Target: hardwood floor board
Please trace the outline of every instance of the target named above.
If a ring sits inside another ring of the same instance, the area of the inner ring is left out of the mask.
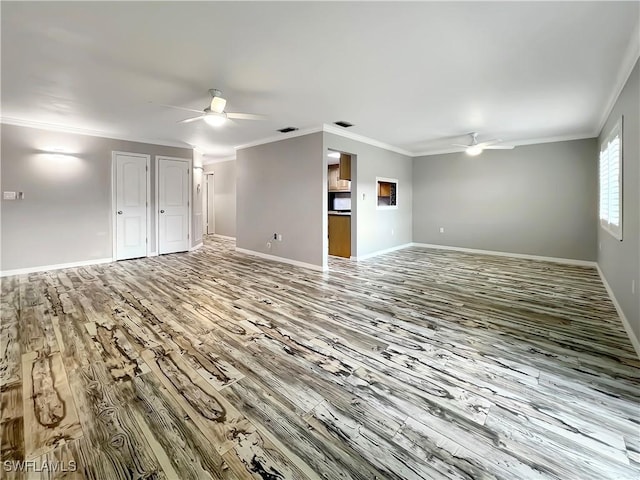
[[[470,479],[474,478],[452,464],[446,464],[434,456],[418,459],[409,452],[393,442],[378,435],[335,409],[327,403],[321,403],[305,419],[317,430],[330,440],[346,442],[361,456],[382,472],[383,478],[403,480],[408,479],[430,479],[435,478]]]
[[[22,379],[21,358],[22,353],[19,338],[19,324],[17,318],[17,312],[14,317],[12,314],[4,315],[4,313],[10,313],[3,310],[3,317],[0,326],[0,389],[15,385],[19,385]]]
[[[166,461],[171,462],[173,472],[180,472],[168,478],[178,478],[182,480],[207,480],[222,479],[229,480],[238,478],[229,467],[217,451],[200,431],[192,417],[188,416],[167,390],[150,374],[137,377],[133,380],[132,385],[135,395],[134,405],[139,414],[135,417],[147,424],[150,435],[145,434],[146,439],[157,441],[163,450]]]
[[[559,478],[551,472],[537,465],[528,465],[507,454],[497,454],[494,448],[484,448],[477,444],[474,450],[453,441],[441,433],[426,425],[409,418],[393,439],[398,444],[420,458],[435,457],[447,465],[456,465],[458,469],[464,471],[473,479],[498,479],[505,478],[538,479]]]
[[[143,358],[190,417],[195,419],[198,426],[235,473],[248,472],[257,478],[268,474],[273,476],[282,475],[286,478],[303,479],[307,477],[274,446],[257,432],[254,426],[194,371],[188,365],[177,353],[172,353],[159,358],[151,355],[151,352],[143,352]]]
[[[24,431],[25,443],[25,459],[32,459],[40,456],[52,450],[62,443],[67,443],[82,436],[83,432],[78,418],[61,356],[58,352],[50,354],[31,352],[22,355],[23,381],[23,408],[25,425],[30,426]]]
[[[24,455],[36,430],[24,408],[23,389],[31,390],[29,378],[23,378],[22,363],[53,357],[63,368],[82,437],[56,443],[34,461],[75,460],[79,468],[75,478],[116,480],[137,478],[238,479],[510,478],[616,479],[640,477],[640,363],[594,268],[412,247],[361,262],[329,258],[330,272],[316,272],[237,253],[233,241],[206,237],[204,247],[192,252],[12,277],[2,281],[0,340],[0,392],[3,434],[2,458]],[[32,478],[68,478],[57,472]]]
[[[558,434],[547,427],[534,424],[522,416],[494,406],[487,419],[487,426],[499,434],[500,442],[515,454],[525,456],[538,464],[543,465],[557,472],[561,478],[637,479],[638,471],[629,465],[628,459],[623,457],[611,449],[605,449],[603,445],[596,449],[592,449],[588,442],[583,442],[583,438],[573,442],[564,435]]]
[[[24,447],[24,422],[22,416],[3,420],[0,424],[0,458],[2,461],[2,468],[0,468],[0,479],[9,479],[13,480],[24,479],[24,474],[20,471],[11,467],[18,462],[24,461],[25,456]]]
[[[286,400],[278,399],[262,385],[246,378],[224,389],[223,394],[228,400],[242,409],[253,423],[260,426],[260,432],[268,432],[303,462],[324,478],[368,480],[381,476],[381,472],[375,469],[347,445],[339,442],[327,442],[299,415],[295,414],[293,405],[287,404]]]

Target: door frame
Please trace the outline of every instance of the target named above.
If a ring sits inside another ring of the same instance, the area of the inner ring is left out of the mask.
[[[120,151],[112,151],[111,170],[111,219],[112,241],[112,258],[115,262],[117,258],[117,204],[117,155],[124,155],[142,158],[146,159],[146,250],[146,256],[150,257],[150,244],[149,239],[151,235],[151,192],[150,165],[151,155]]]
[[[206,216],[207,214],[206,225],[207,225],[206,232],[207,235],[215,235],[215,172],[209,172],[205,174],[206,194],[205,202],[206,204]],[[211,199],[211,203],[213,207],[213,211],[211,213],[213,220],[213,225],[209,226],[209,217],[210,197]],[[210,228],[214,233],[209,233]],[[211,185],[209,185],[209,180],[211,180]]]
[[[163,155],[155,155],[155,208],[154,212],[155,226],[155,250],[158,255],[160,255],[159,248],[159,235],[160,231],[159,212],[160,208],[159,207],[159,161],[162,160],[180,161],[187,163],[188,175],[188,211],[187,236],[188,242],[186,251],[191,251],[192,247],[192,240],[191,236],[192,230],[193,187],[193,158],[186,158],[174,157]]]

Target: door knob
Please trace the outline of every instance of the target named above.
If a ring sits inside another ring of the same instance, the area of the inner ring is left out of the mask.
[[[160,213],[165,213],[165,210],[161,209],[163,210],[160,210]]]
[[[122,215],[123,213],[124,212],[120,210],[118,211],[117,212],[118,215]]]

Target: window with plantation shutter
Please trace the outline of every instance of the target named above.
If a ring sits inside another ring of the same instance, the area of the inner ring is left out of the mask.
[[[619,240],[622,240],[622,117],[615,125],[600,147],[599,166],[599,214],[601,226]]]

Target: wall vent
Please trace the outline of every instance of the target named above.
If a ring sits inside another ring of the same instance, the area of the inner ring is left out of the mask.
[[[353,126],[353,124],[345,121],[335,121],[334,124],[344,128],[348,128]]]
[[[298,128],[296,127],[284,127],[286,128],[279,129],[276,131],[283,133],[287,133],[298,130]]]

